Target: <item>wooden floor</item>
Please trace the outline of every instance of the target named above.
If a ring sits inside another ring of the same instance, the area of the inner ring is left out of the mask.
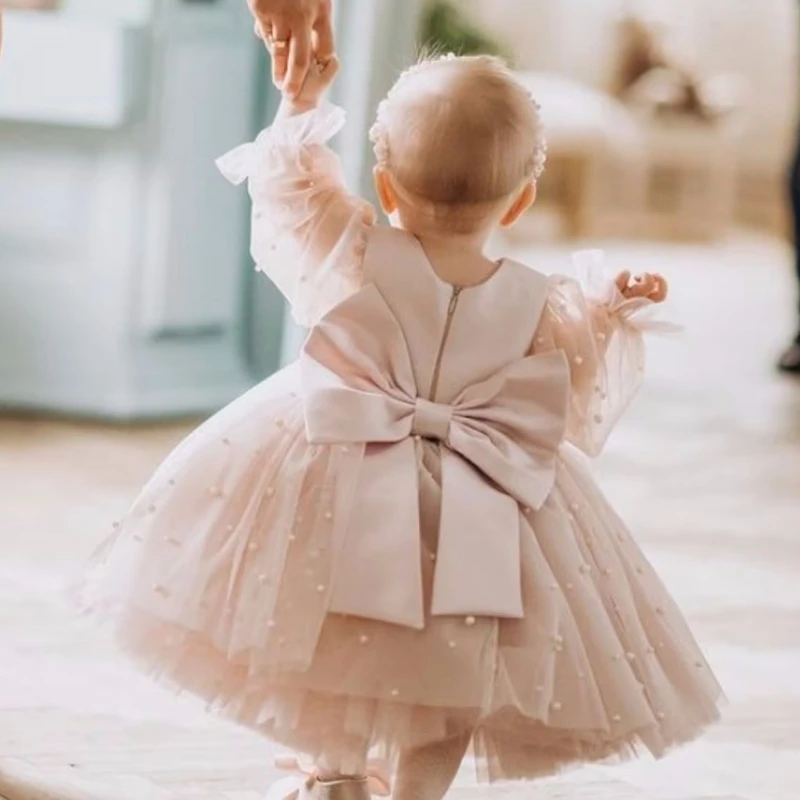
[[[774,376],[771,363],[790,326],[788,253],[777,244],[742,237],[723,247],[622,247],[615,250],[621,265],[641,270],[659,265],[673,280],[676,309],[688,331],[680,341],[653,343],[650,382],[598,466],[602,481],[688,615],[730,697],[724,722],[703,739],[657,764],[648,760],[620,767],[586,768],[526,789],[474,787],[467,765],[452,794],[452,798],[527,798],[545,800],[799,800],[800,796],[800,382]],[[10,419],[0,420],[0,795],[8,800],[257,800],[275,778],[270,744],[209,717],[191,699],[168,696],[132,672],[92,632],[75,625],[58,599],[66,575],[80,565],[166,450],[188,429],[184,425],[136,430]],[[565,253],[542,250],[528,260],[552,267]]]

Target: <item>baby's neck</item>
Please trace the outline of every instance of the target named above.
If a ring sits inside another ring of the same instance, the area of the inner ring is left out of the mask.
[[[466,234],[448,233],[442,233],[431,231],[424,231],[410,230],[419,240],[431,248],[446,251],[459,251],[464,253],[481,254],[485,248],[489,237],[488,233],[483,232]]]
[[[459,286],[467,286],[480,284],[490,278],[497,268],[497,264],[484,256],[483,252],[489,235],[483,234],[464,235],[409,231],[419,240],[433,268],[443,281]]]

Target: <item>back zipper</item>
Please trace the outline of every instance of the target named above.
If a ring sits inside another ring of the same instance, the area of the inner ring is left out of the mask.
[[[452,324],[462,287],[453,286],[451,298],[448,307],[445,325],[434,367],[431,384],[428,396],[431,402],[435,402],[437,393],[443,356],[444,352],[449,336]]]

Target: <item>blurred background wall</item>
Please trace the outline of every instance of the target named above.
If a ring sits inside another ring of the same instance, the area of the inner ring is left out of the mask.
[[[671,51],[700,76],[730,76],[740,79],[742,130],[738,143],[738,203],[741,214],[750,222],[780,225],[787,157],[794,136],[798,77],[797,48],[800,32],[797,3],[792,0],[618,0],[560,0],[556,3],[545,0],[460,0],[458,5],[479,20],[481,25],[507,43],[520,69],[555,72],[604,92],[613,89],[623,46],[620,21],[632,16],[649,24],[662,35]]]
[[[248,255],[249,211],[245,191],[229,186],[214,169],[214,158],[253,136],[273,115],[276,101],[267,63],[243,0],[63,0],[52,10],[8,9],[0,88],[0,405],[7,408],[125,419],[204,413],[219,407],[278,366],[282,352],[296,347],[297,332],[285,323],[283,305],[266,281],[256,281]],[[369,171],[365,142],[373,107],[396,71],[413,54],[416,23],[415,3],[379,0],[355,12],[355,0],[336,3],[339,44],[348,54],[335,98],[349,110],[351,124],[338,142],[350,181],[358,186]],[[370,67],[380,52],[383,67]]]
[[[243,0],[53,0],[54,10],[8,10],[0,87],[0,403],[5,408],[128,419],[210,412],[294,355],[303,334],[286,321],[282,303],[267,281],[254,277],[248,254],[248,211],[245,193],[228,186],[213,168],[214,157],[256,134],[275,110],[267,67]],[[515,234],[525,244],[554,240],[658,239],[665,241],[715,241],[746,225],[785,235],[784,177],[795,117],[798,25],[794,0],[454,0],[335,0],[344,69],[333,98],[346,107],[351,123],[337,142],[351,184],[369,193],[371,155],[366,136],[377,102],[420,45],[432,42],[441,50],[503,52],[542,104],[552,155],[536,209]]]

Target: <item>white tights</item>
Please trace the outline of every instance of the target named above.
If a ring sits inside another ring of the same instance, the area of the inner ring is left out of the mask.
[[[405,751],[399,761],[395,789],[393,793],[393,800],[442,800],[453,783],[470,742],[471,734],[467,733],[439,742]]]

